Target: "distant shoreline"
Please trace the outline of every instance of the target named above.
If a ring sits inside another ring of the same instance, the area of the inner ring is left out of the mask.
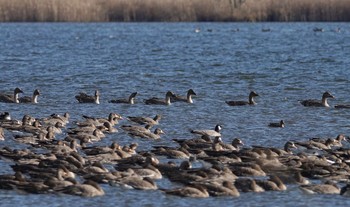
[[[82,0],[5,0],[0,0],[0,22],[350,22],[350,0],[286,0],[90,0],[86,1]]]

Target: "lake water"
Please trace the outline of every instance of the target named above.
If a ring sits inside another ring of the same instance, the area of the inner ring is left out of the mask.
[[[62,23],[10,23],[0,25],[0,91],[12,92],[15,87],[20,87],[29,97],[36,87],[42,92],[37,105],[10,104],[0,103],[0,112],[9,111],[13,118],[20,119],[25,113],[37,117],[46,117],[53,113],[70,112],[72,122],[82,119],[81,115],[106,116],[111,112],[116,112],[124,116],[153,116],[158,113],[163,115],[160,126],[166,133],[160,141],[145,141],[131,138],[121,131],[117,134],[109,135],[100,143],[104,145],[116,141],[121,144],[139,143],[139,150],[151,149],[153,145],[175,145],[170,139],[177,138],[193,138],[190,129],[211,129],[217,124],[223,124],[222,141],[229,142],[235,137],[240,137],[246,146],[257,145],[282,147],[287,140],[304,140],[314,137],[334,137],[341,133],[350,134],[350,110],[337,110],[333,108],[305,108],[297,101],[305,99],[321,99],[322,92],[329,91],[337,98],[329,101],[330,106],[342,103],[350,103],[350,24],[346,23],[112,23],[84,24]],[[107,195],[102,197],[90,198],[50,195],[25,195],[10,191],[0,191],[1,206],[25,205],[46,206],[97,206],[191,206],[237,205],[244,206],[342,206],[350,205],[350,200],[341,196],[305,195],[295,185],[290,185],[286,192],[244,193],[238,198],[224,198],[192,199],[167,196],[159,191],[145,191],[129,190],[103,185]],[[167,90],[184,95],[190,87],[197,93],[193,104],[175,103],[170,106],[152,106],[143,104],[142,100],[153,96],[164,97]],[[93,93],[96,88],[101,91],[101,105],[78,104],[74,96],[80,92]],[[255,90],[260,96],[256,98],[257,105],[250,107],[232,107],[225,104],[226,100],[246,100],[250,90]],[[122,105],[107,103],[111,99],[127,97],[136,90],[139,94],[134,105]],[[268,122],[276,122],[285,119],[286,127],[282,129],[268,128]],[[0,174],[11,173],[10,163],[0,160]],[[17,147],[7,131],[7,140],[0,143],[0,147],[6,146]],[[159,187],[169,186],[165,179],[158,182]],[[324,28],[324,32],[313,32],[314,27]],[[195,28],[200,28],[201,32],[195,32]],[[124,120],[119,124],[130,123]],[[270,28],[269,32],[261,31]]]

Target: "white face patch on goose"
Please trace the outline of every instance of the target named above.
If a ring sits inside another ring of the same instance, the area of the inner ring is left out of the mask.
[[[220,125],[217,125],[216,130],[218,132],[220,132],[222,128]]]

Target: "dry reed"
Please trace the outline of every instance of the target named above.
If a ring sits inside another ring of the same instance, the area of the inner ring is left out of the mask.
[[[124,22],[159,21],[168,21],[172,22],[183,21],[350,21],[350,0],[246,0],[0,0],[0,22],[103,22],[120,21]]]

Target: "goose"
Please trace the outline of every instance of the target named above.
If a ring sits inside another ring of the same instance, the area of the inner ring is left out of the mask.
[[[19,93],[23,93],[23,92],[20,88],[16,87],[18,88],[15,88],[13,96],[12,95],[4,94],[0,94],[0,102],[11,103],[19,103]]]
[[[99,184],[91,180],[87,180],[83,182],[85,183],[78,183],[73,185],[67,186],[68,187],[62,189],[61,192],[68,194],[80,196],[85,197],[89,197],[102,196],[106,194]]]
[[[70,114],[67,112],[66,111],[63,115],[57,114],[52,114],[48,117],[42,118],[41,121],[43,124],[48,125],[52,125],[52,126],[56,125],[57,122],[61,122],[63,127],[65,126],[67,126],[65,125],[69,123]]]
[[[144,104],[151,105],[151,104],[158,105],[171,105],[171,98],[175,96],[175,94],[173,92],[169,91],[166,94],[165,99],[161,99],[159,98],[153,97],[144,101],[146,103]]]
[[[220,142],[219,143],[222,148],[222,150],[237,151],[239,151],[241,145],[244,145],[243,141],[239,138],[234,138],[231,143],[232,144],[223,143],[222,141]],[[221,138],[220,139],[221,141]],[[214,141],[215,143],[215,140]]]
[[[146,138],[151,139],[159,139],[161,138],[161,134],[165,134],[164,131],[159,128],[158,129],[157,127],[153,133],[151,132],[146,131],[142,132],[138,131],[132,131],[128,133],[130,135],[134,137]]]
[[[135,92],[131,94],[128,99],[117,99],[111,100],[108,102],[113,103],[119,103],[117,104],[121,103],[130,104],[135,104],[135,100],[134,102],[136,95],[139,93]]]
[[[301,174],[300,170],[298,170],[294,172],[283,172],[278,173],[278,177],[284,182],[282,183],[289,184],[293,184],[306,185],[310,184],[310,181],[308,179],[301,175]]]
[[[188,159],[190,158],[190,154],[187,150],[182,147],[178,148],[179,149],[169,147],[159,146],[153,146],[154,150],[151,150],[151,152],[157,155],[165,156],[169,159]]]
[[[328,98],[335,98],[335,96],[333,96],[330,92],[326,91],[327,92],[324,92],[322,96],[322,100],[321,101],[313,99],[311,99],[300,101],[301,104],[306,107],[330,107],[327,101]]]
[[[240,176],[266,176],[266,173],[261,169],[260,165],[254,163],[246,162],[238,163],[240,162],[236,163],[229,163],[228,166],[229,168],[235,175]]]
[[[101,138],[105,137],[105,136],[101,130],[97,129],[95,129],[92,134],[90,133],[85,133],[83,132],[75,134],[69,134],[68,137],[71,138],[77,139],[80,140],[86,139],[92,141],[97,141],[101,140]]]
[[[129,176],[110,183],[111,186],[123,186],[123,187],[135,189],[140,190],[157,190],[158,188],[156,184],[151,178],[147,177],[142,178],[142,177],[133,175],[135,176]]]
[[[75,96],[75,97],[78,101],[80,103],[91,103],[100,104],[99,97],[100,99],[100,94],[98,90],[95,90],[95,95],[93,96],[87,95],[86,93],[82,93],[82,92]]]
[[[79,126],[88,124],[86,125],[94,124],[95,126],[99,126],[104,124],[106,122],[110,122],[113,127],[116,124],[118,124],[118,120],[122,120],[123,118],[120,114],[114,113],[109,113],[108,118],[99,118],[83,115],[83,119],[84,117],[86,121],[85,122],[81,122],[77,123]]]
[[[285,124],[283,120],[279,121],[281,122],[275,123],[269,123],[269,125],[267,126],[272,127],[277,127],[284,128],[285,126]]]
[[[103,165],[100,161],[96,161],[94,162],[90,165],[87,166],[80,170],[82,171],[79,171],[83,174],[100,174],[109,173],[109,170],[105,167]]]
[[[222,126],[218,124],[217,124],[214,129],[215,130],[191,130],[190,132],[194,134],[202,135],[210,137],[221,137],[220,130],[221,132]]]
[[[109,122],[106,122],[102,125],[107,129],[103,130],[103,132],[110,133],[114,133],[118,132],[118,130],[112,126],[113,125]]]
[[[8,112],[2,112],[4,113],[0,113],[0,121],[10,121],[11,119],[10,113]]]
[[[157,125],[159,124],[159,120],[163,117],[159,114],[157,114],[154,118],[139,116],[128,116],[127,118],[128,120],[142,125],[144,124],[154,126],[152,125]]]
[[[328,181],[325,182],[321,184],[317,184],[301,185],[299,187],[304,193],[309,194],[340,194],[341,190],[334,182],[328,180]]]
[[[196,95],[196,94],[193,89],[189,89],[187,92],[187,96],[186,97],[180,96],[175,94],[175,96],[173,96],[171,100],[174,102],[184,102],[191,103],[191,104],[193,103],[192,96],[192,95]]]
[[[210,197],[209,196],[209,194],[205,187],[202,185],[190,185],[184,187],[172,189],[160,189],[167,194],[172,195],[184,197],[204,198]]]
[[[144,126],[134,125],[122,125],[121,127],[124,131],[129,132],[142,133],[147,132],[145,133],[150,132],[150,128],[153,126],[149,125]]]
[[[201,183],[203,182],[198,182],[199,185],[204,185],[207,190],[210,196],[226,196],[239,197],[240,195],[239,191],[237,189],[233,184],[234,183],[226,180],[225,180],[221,183],[216,181],[212,181]]]
[[[279,177],[275,175],[271,175],[269,179],[267,180],[261,180],[257,179],[254,181],[266,191],[283,191],[287,189],[286,185],[283,183]]]
[[[32,97],[28,96],[21,97],[17,100],[19,100],[19,103],[36,103],[34,104],[38,103],[38,96],[41,95],[39,89],[35,89],[34,93],[33,91],[33,95]]]
[[[265,190],[257,184],[255,180],[251,178],[239,178],[234,181],[234,185],[239,191],[244,192],[255,192],[259,193],[260,192],[264,192]]]
[[[113,152],[114,151],[120,147],[116,142],[112,142],[112,144],[111,145],[107,147],[99,146],[83,147],[82,149],[85,154],[88,155],[97,155],[107,153]]]
[[[324,142],[317,141],[312,139],[307,142],[295,142],[295,146],[296,145],[303,147],[307,149],[325,150],[326,150],[330,149],[334,142],[334,139],[331,139],[329,138]]]
[[[248,101],[226,101],[227,104],[231,106],[237,106],[252,105],[256,105],[256,102],[254,101],[254,97],[260,96],[254,91],[251,91],[249,95],[249,97]]]

